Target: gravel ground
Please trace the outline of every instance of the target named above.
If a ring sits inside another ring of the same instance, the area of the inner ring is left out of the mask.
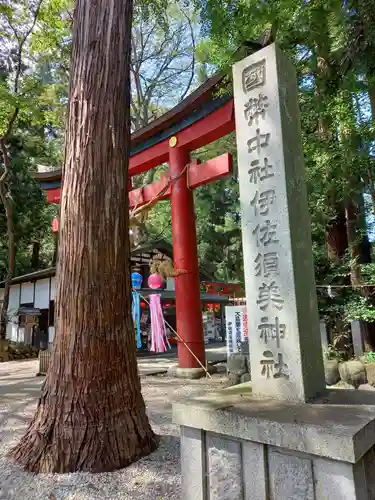
[[[181,478],[179,428],[171,421],[171,403],[188,395],[196,395],[225,386],[226,380],[222,375],[215,375],[212,380],[184,381],[170,378],[166,376],[142,377],[142,387],[151,422],[156,433],[161,435],[161,444],[156,452],[125,469],[111,473],[97,474],[81,473],[61,475],[49,474],[33,475],[7,461],[6,454],[22,435],[34,413],[42,379],[34,376],[37,371],[37,361],[20,361],[0,364],[0,499],[34,500],[57,500],[148,499],[157,500],[161,499],[176,500],[180,499],[180,482]]]

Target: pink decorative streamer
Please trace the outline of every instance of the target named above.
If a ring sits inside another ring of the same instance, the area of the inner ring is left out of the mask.
[[[163,314],[161,304],[161,294],[151,294],[149,297],[150,310],[151,318],[151,346],[150,350],[153,352],[165,352],[170,346],[168,341],[167,336]]]

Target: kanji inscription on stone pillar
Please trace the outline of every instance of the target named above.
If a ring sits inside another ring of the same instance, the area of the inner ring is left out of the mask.
[[[309,218],[302,149],[296,77],[293,65],[274,43],[238,63],[233,68],[236,124],[246,290],[250,349],[250,358],[253,393],[257,396],[296,401],[306,401],[323,391],[325,386],[322,359]]]

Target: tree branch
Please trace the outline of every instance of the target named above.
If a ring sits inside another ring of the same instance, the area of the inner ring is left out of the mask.
[[[18,62],[16,71],[14,89],[14,93],[17,94],[19,90],[19,81],[21,73],[22,67],[22,58],[23,48],[28,38],[34,29],[41,7],[43,0],[39,0],[35,10],[33,19],[31,24],[29,28],[25,34],[23,38],[19,39],[17,36],[17,40],[19,41],[18,56]]]
[[[13,201],[8,183],[10,172],[10,164],[7,146],[7,142],[12,131],[20,110],[18,103],[10,117],[5,133],[0,138],[0,149],[3,160],[4,170],[0,177],[0,198],[5,210],[7,225],[8,249],[8,269],[7,278],[5,284],[4,297],[0,312],[0,339],[6,339],[7,315],[9,303],[10,284],[15,272],[15,237],[14,232]],[[29,36],[32,32],[35,26],[43,0],[39,0],[36,7],[31,25],[23,37],[19,37],[10,21],[9,23],[19,44],[17,55],[18,58],[16,68],[13,91],[16,96],[19,96],[20,79],[22,70],[22,59],[24,46]]]
[[[194,32],[192,24],[190,19],[188,15],[184,12],[183,13],[183,14],[186,18],[189,26],[191,39],[192,41],[192,53],[193,55],[191,65],[191,74],[185,90],[183,94],[180,97],[180,103],[185,98],[189,91],[193,82],[193,81],[195,74],[195,54],[196,46]]]

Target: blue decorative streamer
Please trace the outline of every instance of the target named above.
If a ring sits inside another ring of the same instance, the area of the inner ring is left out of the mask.
[[[132,310],[133,320],[136,331],[137,348],[141,348],[142,346],[141,334],[140,317],[140,298],[139,294],[135,291],[133,289],[132,294]]]

